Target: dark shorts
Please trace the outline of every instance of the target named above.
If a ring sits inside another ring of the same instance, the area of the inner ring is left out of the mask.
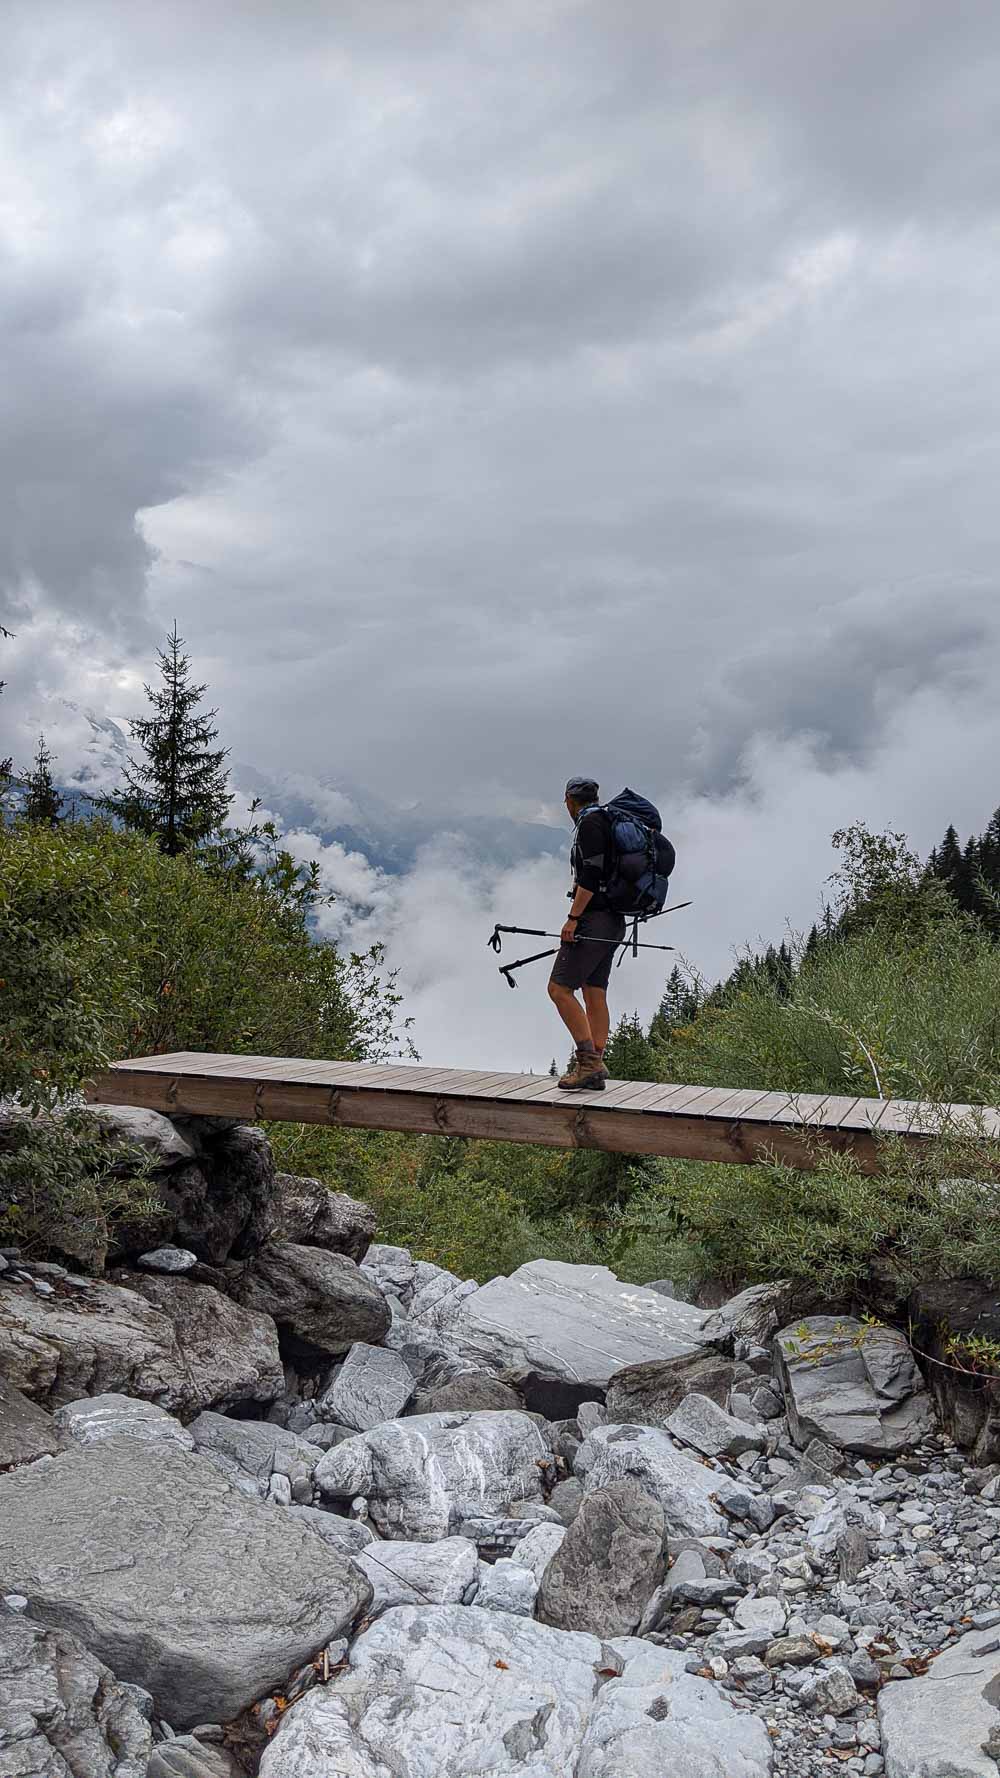
[[[581,918],[577,926],[577,942],[560,945],[549,979],[554,983],[573,990],[588,986],[606,990],[616,954],[615,946],[625,938],[626,922],[622,915],[608,911],[587,912]],[[587,936],[614,941],[604,944],[585,942]]]

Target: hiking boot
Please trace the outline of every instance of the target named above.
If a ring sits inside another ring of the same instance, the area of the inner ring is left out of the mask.
[[[559,1079],[558,1084],[560,1088],[569,1091],[599,1091],[604,1089],[607,1071],[596,1049],[592,1046],[578,1047],[574,1060],[568,1072]]]

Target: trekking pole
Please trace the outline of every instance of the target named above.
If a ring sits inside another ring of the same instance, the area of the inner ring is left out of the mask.
[[[556,954],[558,946],[545,951],[515,960],[508,964],[499,966],[499,973],[504,976],[510,989],[517,988],[512,972],[531,963]],[[487,944],[499,955],[502,943],[501,932],[515,932],[541,936],[559,937],[560,935],[540,929],[530,929],[497,925]],[[674,947],[637,942],[634,938],[625,940],[618,964],[629,950],[641,948],[662,951],[673,951]],[[593,942],[617,947],[621,941],[591,937],[580,935],[574,942]]]
[[[502,934],[509,933],[532,936],[562,937],[546,929],[525,928],[513,925],[502,925],[497,922],[487,944],[499,955],[502,948]],[[654,944],[637,940],[638,919],[634,919],[632,937],[625,941],[628,948],[635,953],[639,949],[650,949],[664,951],[674,950],[672,946]],[[575,942],[590,942],[616,946],[622,941],[579,934]],[[665,913],[689,906],[692,902],[685,902],[661,911]],[[552,953],[538,953],[539,957]],[[537,959],[523,959],[524,963]]]

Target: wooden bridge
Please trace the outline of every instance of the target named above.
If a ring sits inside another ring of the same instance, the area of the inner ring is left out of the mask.
[[[916,1102],[635,1082],[609,1082],[603,1092],[566,1094],[546,1076],[420,1067],[181,1052],[120,1061],[94,1079],[87,1094],[90,1102],[145,1107],[173,1116],[216,1116],[438,1134],[739,1164],[775,1158],[803,1170],[814,1165],[817,1142],[853,1154],[865,1171],[876,1170],[876,1137],[892,1134],[917,1143],[956,1121],[1000,1137],[997,1111]]]

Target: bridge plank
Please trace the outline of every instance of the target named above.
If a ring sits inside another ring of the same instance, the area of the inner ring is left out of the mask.
[[[877,1166],[876,1134],[892,1133],[907,1141],[922,1141],[947,1118],[996,1140],[1000,1134],[1000,1110],[959,1105],[935,1107],[918,1102],[665,1083],[615,1081],[599,1093],[567,1094],[547,1075],[441,1068],[409,1063],[365,1063],[180,1051],[116,1062],[94,1080],[88,1095],[92,1100],[149,1107],[173,1115],[207,1115],[474,1136],[491,1139],[746,1164],[772,1156],[798,1168],[815,1165],[818,1142],[854,1155],[867,1171]]]

